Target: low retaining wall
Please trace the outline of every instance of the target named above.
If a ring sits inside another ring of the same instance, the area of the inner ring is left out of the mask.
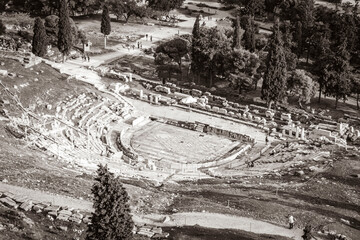
[[[200,122],[196,122],[178,121],[170,119],[164,119],[165,121],[158,120],[165,123],[171,125],[191,130],[196,131],[202,132],[208,134],[214,134],[219,136],[223,136],[228,138],[240,141],[242,141],[250,143],[254,143],[256,141],[248,135],[232,132],[231,131],[219,128],[206,124]]]
[[[131,164],[132,161],[137,161],[138,159],[138,154],[133,150],[129,147],[126,147],[123,143],[123,137],[125,133],[125,130],[122,130],[117,138],[117,139],[116,143],[118,148],[123,152],[123,156],[124,160]]]
[[[251,145],[244,145],[240,150],[234,153],[227,157],[203,163],[192,164],[171,162],[167,160],[162,160],[158,162],[154,162],[158,168],[169,169],[177,171],[186,172],[196,172],[200,169],[215,167],[217,166],[226,164],[234,160],[240,155],[244,153],[251,148]]]

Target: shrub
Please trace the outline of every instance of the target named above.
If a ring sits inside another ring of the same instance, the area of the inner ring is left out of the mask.
[[[29,29],[33,26],[34,22],[34,19],[29,16],[29,14],[21,13],[5,13],[7,14],[0,15],[0,20],[3,20],[4,24],[11,25],[19,26],[23,28]]]
[[[44,25],[42,19],[39,17],[37,17],[35,21],[34,30],[34,35],[32,43],[32,52],[37,56],[44,57],[47,52],[47,37]]]
[[[59,31],[58,24],[59,20],[58,16],[54,15],[50,15],[45,18],[45,23],[44,23],[46,31],[49,41],[52,45],[57,45],[58,37],[58,29]],[[79,36],[77,27],[74,21],[70,17],[70,23],[73,42],[75,44],[78,42],[79,38],[78,39]]]
[[[17,34],[28,42],[31,42],[33,37],[33,34],[31,32],[24,30],[19,30],[17,33]]]
[[[86,35],[84,31],[83,30],[79,30],[78,32],[78,36],[77,37],[79,41],[81,44],[85,44],[87,41],[88,40]]]
[[[0,35],[2,35],[6,33],[6,28],[1,19],[0,22]]]

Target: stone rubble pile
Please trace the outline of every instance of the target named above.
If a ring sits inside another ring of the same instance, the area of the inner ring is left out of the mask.
[[[32,211],[38,214],[45,214],[49,219],[65,222],[70,222],[78,224],[78,225],[82,223],[87,224],[91,223],[91,213],[82,213],[78,210],[74,209],[69,209],[68,207],[53,205],[49,202],[40,202],[32,200],[25,196],[21,195],[17,195],[10,192],[0,192],[0,203],[10,208],[17,209],[27,212]],[[143,235],[153,239],[163,239],[169,237],[169,233],[163,232],[161,227],[145,225],[143,226],[134,226],[133,232],[134,234]],[[32,227],[35,223],[22,212],[18,212],[19,215],[25,223]],[[7,226],[0,224],[0,231],[4,230],[7,227],[15,231],[16,226],[10,226],[13,224],[7,224]],[[67,231],[67,226],[59,226],[60,230]]]
[[[50,217],[57,220],[67,222],[73,222],[77,224],[81,224],[82,223],[86,224],[90,223],[91,218],[91,214],[83,214],[78,210],[74,210],[59,206],[53,205],[49,202],[39,202],[29,199],[25,196],[20,195],[16,195],[9,192],[0,192],[0,203],[8,207],[25,211],[33,211],[36,213],[41,213],[46,214],[46,216]]]
[[[143,235],[153,239],[160,239],[167,238],[169,237],[169,233],[163,232],[161,227],[152,226],[146,225],[143,226],[135,227],[133,231],[134,234]]]

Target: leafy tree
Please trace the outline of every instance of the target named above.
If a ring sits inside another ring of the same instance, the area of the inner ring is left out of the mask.
[[[292,75],[292,76],[288,81],[288,88],[290,92],[291,93],[297,96],[298,96],[298,103],[301,108],[303,107],[302,104],[308,104],[315,95],[317,90],[317,82],[315,81],[303,70],[296,69]]]
[[[78,39],[79,39],[81,44],[85,44],[87,42],[87,38],[85,32],[83,30],[79,30],[78,33]]]
[[[262,15],[265,9],[265,0],[245,0],[244,3],[246,9],[246,13],[250,15],[251,16],[255,16],[255,14],[260,15]]]
[[[253,16],[256,14],[258,15],[262,15],[265,9],[265,0],[221,0],[222,3],[228,5],[233,5],[241,8],[242,6],[243,8],[242,13]]]
[[[243,90],[250,90],[255,83],[254,77],[260,65],[260,61],[258,55],[247,50],[241,49],[235,49],[229,53],[225,58],[226,63],[225,70],[225,77],[231,81],[235,89],[238,89],[240,94],[241,94]]]
[[[318,102],[320,103],[321,99],[321,95],[322,93],[326,88],[327,82],[328,82],[331,65],[334,53],[331,51],[330,46],[330,42],[327,36],[325,35],[324,35],[319,38],[319,43],[317,49],[317,58],[315,59],[314,68],[314,73],[318,76],[319,90],[319,97]]]
[[[339,21],[341,25],[339,27],[338,32],[334,32],[337,45],[343,43],[345,40],[347,43],[347,51],[352,54],[351,55],[351,56],[358,57],[357,45],[360,39],[359,37],[360,33],[359,24],[359,16],[352,14],[339,14],[340,21]]]
[[[273,33],[270,42],[269,50],[266,63],[266,69],[263,82],[262,89],[262,98],[266,101],[269,108],[271,109],[272,103],[276,103],[282,100],[285,96],[286,88],[286,84],[287,68],[286,61],[285,52],[283,48],[283,44],[282,35],[279,28],[279,24],[280,23],[276,22],[273,28]]]
[[[350,56],[347,50],[347,40],[345,42],[339,45],[336,49],[336,51],[331,60],[331,64],[327,67],[328,75],[329,73],[328,80],[326,86],[325,92],[327,95],[335,97],[336,102],[335,103],[335,108],[337,108],[338,100],[341,99],[346,99],[351,92],[351,82],[349,78],[349,74],[350,68],[349,62]]]
[[[122,1],[116,0],[110,0],[109,4],[110,4],[112,12],[116,15],[119,20],[122,16],[124,18],[127,23],[131,16],[135,16],[140,18],[143,19],[143,17],[147,16],[147,14],[149,10],[146,5],[142,5],[141,1],[135,0],[120,0]]]
[[[315,5],[314,0],[303,0],[298,3],[300,4],[295,8],[295,15],[297,19],[294,19],[293,22],[296,21],[300,21],[301,23],[301,31],[302,41],[301,46],[306,48],[307,52],[307,58],[308,60],[312,45],[310,40],[313,34],[312,27],[313,29],[314,21],[314,11]]]
[[[47,36],[49,43],[56,45],[58,41],[59,23],[59,17],[55,15],[50,15],[45,18],[45,23],[44,23]],[[78,29],[75,23],[72,19],[73,18],[69,18],[70,25],[71,31],[72,41],[73,45],[77,44],[78,40]]]
[[[195,47],[198,57],[198,64],[199,68],[198,70],[205,74],[207,81],[207,86],[212,87],[215,77],[223,78],[225,70],[225,57],[227,53],[231,51],[231,42],[229,38],[224,31],[219,31],[219,29],[215,27],[211,28],[201,27],[200,30],[200,39]]]
[[[71,31],[69,12],[68,7],[67,0],[61,0],[60,2],[59,15],[59,20],[58,43],[58,47],[59,51],[63,54],[63,63],[65,60],[66,55],[68,55],[72,47],[73,41]]]
[[[320,45],[323,40],[328,41],[328,44],[324,46],[328,47],[330,48],[331,42],[329,39],[331,39],[331,31],[328,26],[329,25],[321,23],[316,22],[313,27],[313,32],[312,36],[308,39],[308,42],[311,46],[312,51],[310,52],[310,56],[312,56],[315,61],[319,58],[324,47]]]
[[[59,0],[15,0],[11,1],[5,0],[11,4],[11,10],[30,13],[32,15],[49,15],[58,14]],[[87,14],[92,13],[100,9],[101,2],[105,2],[102,0],[69,0],[68,3],[70,12],[73,16],[75,13],[80,14]]]
[[[80,0],[82,1],[76,0],[70,0],[69,3],[69,5],[73,13],[84,14],[90,14],[101,9],[101,3],[104,1],[100,0]]]
[[[356,94],[357,108],[359,111],[360,109],[359,101],[360,99],[360,77],[358,76],[352,76],[351,80],[352,82],[352,93]]]
[[[97,177],[95,178],[95,182],[91,190],[94,197],[94,208],[95,210],[92,215],[91,223],[88,227],[86,239],[89,240],[95,240],[104,239],[111,240],[122,239],[124,240],[131,239],[132,235],[132,230],[134,225],[130,211],[129,204],[128,206],[129,197],[125,189],[118,178],[115,178],[113,173],[111,173],[107,167],[100,164],[97,173]]]
[[[182,5],[184,1],[185,0],[148,0],[148,6],[155,10],[160,11],[168,12],[176,8],[180,8]]]
[[[6,28],[1,19],[0,22],[0,35],[2,35],[6,33]]]
[[[281,4],[283,0],[265,0],[265,11],[269,13],[274,13],[276,7],[277,7]]]
[[[238,14],[234,22],[234,31],[233,44],[233,48],[238,49],[242,48],[241,47],[241,43],[244,32],[244,31],[241,27],[240,21],[240,17]]]
[[[342,1],[343,0],[327,0],[327,1],[332,3],[335,4],[336,9],[338,9],[339,5],[341,5]]]
[[[108,36],[111,32],[111,21],[110,19],[108,7],[105,4],[103,7],[102,17],[101,26],[101,33],[104,34],[104,48],[106,48],[106,44],[107,34]]]
[[[34,28],[34,32],[32,44],[32,52],[37,56],[41,57],[45,56],[45,55],[47,51],[47,37],[45,27],[43,22],[41,18],[39,17],[38,16],[35,20]]]
[[[0,3],[0,13],[5,11],[6,7],[6,6],[9,2],[11,0],[1,0]]]
[[[172,40],[171,40],[160,45],[155,50],[156,54],[160,53],[164,54],[178,64],[179,71],[180,75],[180,80],[182,80],[182,66],[183,58],[188,55],[190,47],[189,46],[189,42],[181,38],[176,38]]]
[[[166,82],[166,78],[168,78],[170,82],[172,75],[172,73],[179,73],[179,69],[176,63],[167,55],[161,52],[155,54],[155,59],[156,71],[158,75],[159,78],[162,79],[162,83],[165,84]]]

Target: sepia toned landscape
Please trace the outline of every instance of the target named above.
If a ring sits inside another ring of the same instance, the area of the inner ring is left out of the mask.
[[[5,0],[0,3],[0,178],[0,239],[151,239],[252,240],[289,239],[360,240],[360,71],[360,28],[359,1],[267,0],[147,0],[65,0],[55,1],[43,0],[25,1]]]

